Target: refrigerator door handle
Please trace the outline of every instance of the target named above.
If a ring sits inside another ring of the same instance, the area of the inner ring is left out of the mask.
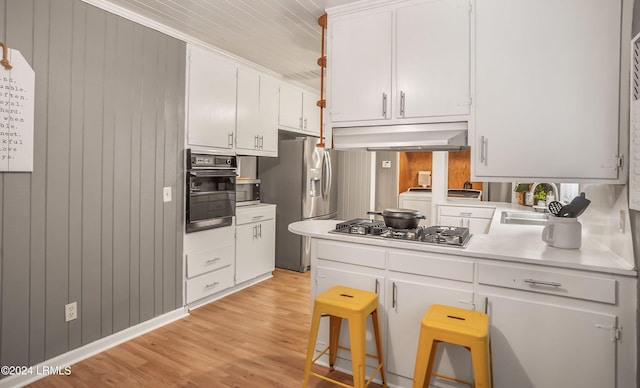
[[[326,201],[330,195],[332,175],[330,154],[325,149],[324,153],[323,164],[323,188],[322,186],[323,193],[323,197]]]

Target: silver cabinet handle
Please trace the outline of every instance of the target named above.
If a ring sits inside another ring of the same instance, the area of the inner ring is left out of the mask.
[[[234,142],[233,136],[234,138],[233,132],[229,132],[228,137],[228,143],[229,147],[233,147],[233,140]]]
[[[307,125],[308,121],[307,118],[304,118],[304,124],[303,128],[306,129],[307,129]]]
[[[259,147],[259,136],[257,135],[255,136],[254,137],[254,149],[258,149]]]
[[[405,114],[405,94],[402,90],[400,93],[400,116],[404,118]]]
[[[382,115],[385,119],[387,115],[387,94],[383,92],[382,95]]]
[[[473,213],[471,212],[460,212],[460,216],[464,216],[462,217],[466,216],[468,217],[472,216]]]
[[[481,159],[481,163],[484,163],[485,167],[487,164],[487,154],[486,156],[487,150],[486,151],[487,142],[487,138],[486,140],[485,136],[481,136],[481,147],[480,149],[481,153],[480,157]]]
[[[378,294],[379,294],[379,279],[375,279],[375,293]]]
[[[261,215],[256,215],[258,216],[254,216],[253,215],[252,220],[259,220],[263,218],[265,216]]]
[[[538,285],[554,287],[561,287],[562,285],[561,283],[548,281],[544,281],[532,279],[525,279],[524,282],[527,283],[532,286]]]
[[[395,283],[395,281],[392,285],[392,308],[394,308],[396,307],[397,299],[397,287]]]
[[[253,228],[253,238],[256,239],[257,239],[258,235],[258,231],[257,226],[254,225]]]
[[[303,127],[303,119],[301,116],[299,119],[299,128],[302,129]]]
[[[207,289],[217,286],[220,283],[216,281],[216,282],[208,284],[206,284],[204,288]]]
[[[261,239],[262,235],[262,226],[260,223],[258,226],[258,237],[260,237]]]
[[[222,259],[220,257],[216,257],[216,258],[206,260],[204,264],[206,265],[210,265],[215,263],[219,261],[220,260]]]
[[[263,136],[259,136],[259,149],[263,149],[263,142],[264,138]]]

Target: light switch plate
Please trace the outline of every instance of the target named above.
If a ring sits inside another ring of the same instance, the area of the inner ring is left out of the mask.
[[[164,187],[163,190],[163,201],[166,202],[170,202],[172,199],[172,192],[171,187]]]
[[[382,161],[382,168],[391,168],[391,161]]]

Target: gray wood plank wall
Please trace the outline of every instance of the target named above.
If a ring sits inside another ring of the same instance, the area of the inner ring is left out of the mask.
[[[0,365],[33,365],[182,306],[182,242],[184,171],[183,164],[185,43],[76,0],[0,0],[0,40],[22,53],[36,72],[34,164],[34,173],[0,173]],[[64,304],[78,302],[79,318],[65,324]],[[172,186],[173,202],[162,202],[163,186]]]
[[[358,218],[368,218],[367,213],[370,209],[371,199],[371,158],[373,153],[365,151],[338,151],[338,194],[338,219],[342,220],[346,220]]]

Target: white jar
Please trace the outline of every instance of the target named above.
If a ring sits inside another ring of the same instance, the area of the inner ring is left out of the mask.
[[[576,218],[549,216],[547,223],[542,232],[542,239],[547,245],[558,248],[569,249],[578,249],[581,245],[581,224]]]

